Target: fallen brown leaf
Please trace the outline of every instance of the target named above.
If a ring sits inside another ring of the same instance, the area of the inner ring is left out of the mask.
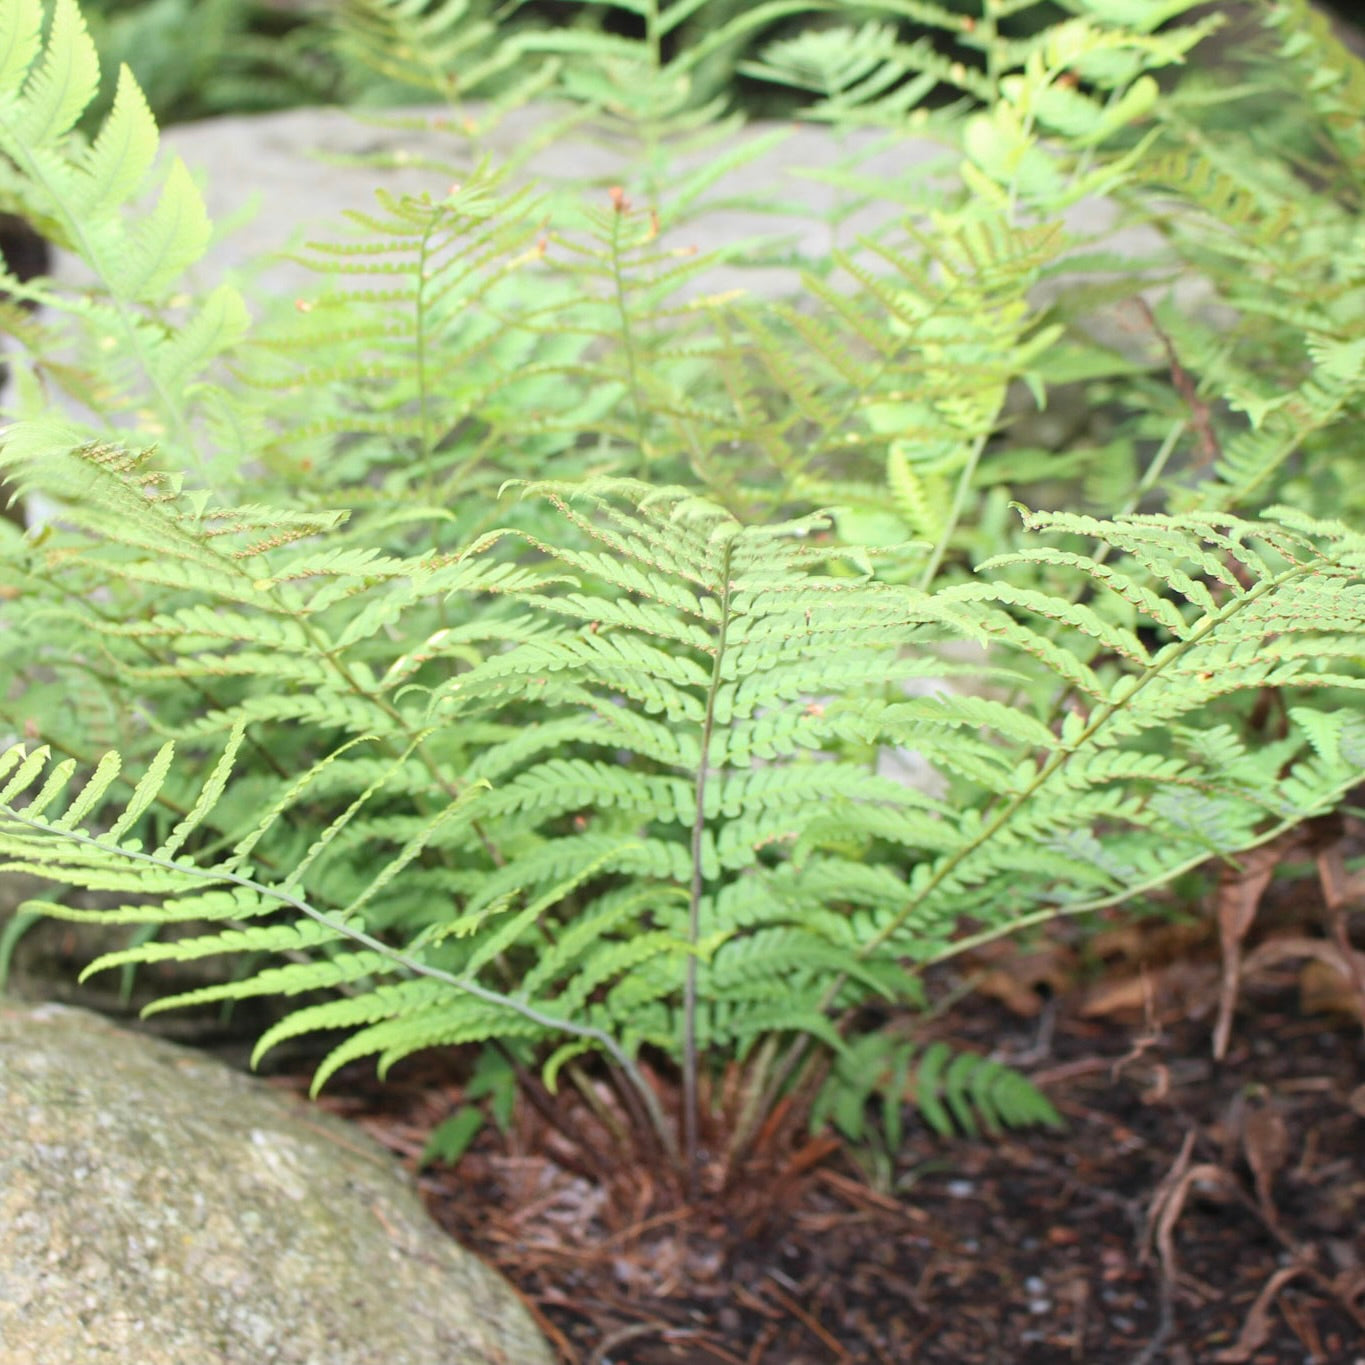
[[[1282,935],[1266,940],[1247,956],[1243,964],[1243,977],[1285,961],[1308,960],[1300,976],[1301,1001],[1305,1014],[1343,1014],[1365,1022],[1365,993],[1358,984],[1365,979],[1365,954],[1348,948],[1349,957],[1344,957],[1339,943],[1301,935]]]
[[[1165,1019],[1172,1017],[1200,1018],[1207,1013],[1214,986],[1214,965],[1205,961],[1189,959],[1172,961],[1163,966],[1098,982],[1085,992],[1078,1007],[1079,1015],[1088,1018],[1101,1018],[1128,1014]]]
[[[1264,893],[1289,848],[1285,839],[1274,841],[1243,856],[1241,868],[1224,869],[1216,895],[1216,912],[1222,955],[1222,969],[1217,1020],[1213,1037],[1213,1056],[1221,1061],[1225,1057],[1230,1036],[1233,1014],[1241,983],[1242,948],[1246,937],[1254,921]]]
[[[1279,1104],[1273,1095],[1267,1095],[1259,1102],[1249,1102],[1243,1109],[1241,1129],[1242,1149],[1253,1175],[1255,1191],[1262,1215],[1270,1226],[1278,1227],[1278,1217],[1273,1200],[1273,1183],[1289,1156],[1289,1133]]]
[[[1269,1337],[1271,1328],[1271,1309],[1280,1290],[1284,1285],[1304,1272],[1304,1268],[1298,1265],[1289,1265],[1277,1270],[1262,1288],[1248,1313],[1235,1344],[1216,1353],[1212,1359],[1220,1365],[1244,1365]]]

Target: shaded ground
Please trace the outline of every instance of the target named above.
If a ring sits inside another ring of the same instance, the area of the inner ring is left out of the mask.
[[[743,1365],[813,1365],[834,1362],[1180,1365],[1213,1362],[1365,1364],[1365,1092],[1359,1024],[1345,1018],[1305,1013],[1303,972],[1282,964],[1244,989],[1225,1061],[1213,1062],[1209,1046],[1217,967],[1194,954],[1175,971],[1141,976],[1147,1009],[1127,1019],[1114,1003],[1121,990],[1063,991],[1054,1013],[1025,1020],[977,992],[934,1021],[932,1034],[1012,1060],[1042,1085],[1069,1122],[1067,1133],[1023,1132],[997,1142],[939,1140],[909,1117],[905,1143],[878,1175],[839,1150],[765,1197],[766,1227],[738,1202],[655,1217],[648,1172],[620,1172],[637,1195],[635,1216],[553,1158],[553,1142],[530,1120],[505,1140],[488,1133],[456,1169],[428,1169],[421,1181],[431,1212],[454,1236],[498,1265],[520,1289],[564,1360],[579,1365],[739,1362]],[[427,1061],[379,1089],[357,1074],[346,1098],[330,1102],[411,1161],[459,1093],[450,1073]]]

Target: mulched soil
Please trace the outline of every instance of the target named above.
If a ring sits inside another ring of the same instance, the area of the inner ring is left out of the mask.
[[[573,1169],[573,1155],[530,1110],[507,1136],[488,1129],[457,1168],[427,1168],[420,1187],[437,1222],[512,1279],[566,1365],[814,1365],[835,1362],[1136,1365],[1217,1363],[1365,1365],[1365,1092],[1359,1022],[1319,1013],[1300,966],[1281,962],[1243,983],[1227,1056],[1215,1062],[1209,1045],[1218,984],[1216,952],[1204,941],[1159,970],[1118,968],[1106,979],[1066,987],[1033,1019],[1023,1018],[1039,958],[1015,951],[997,955],[983,985],[931,1019],[925,1033],[1011,1061],[1040,1083],[1067,1120],[1067,1132],[1021,1131],[997,1140],[941,1140],[908,1115],[902,1148],[878,1166],[830,1143],[807,1145],[778,1177],[687,1208],[663,1199],[644,1162],[621,1151],[610,1187]],[[457,1075],[441,1058],[421,1058],[379,1087],[358,1071],[330,1103],[415,1165],[429,1130],[460,1100]],[[946,976],[930,985],[952,995],[964,979]],[[1144,1003],[1134,1016],[1122,1011],[1137,984]]]

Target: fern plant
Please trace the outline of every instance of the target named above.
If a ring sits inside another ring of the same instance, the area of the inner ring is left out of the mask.
[[[325,102],[336,97],[338,74],[311,42],[304,7],[265,5],[247,0],[97,0],[84,8],[106,72],[115,74],[124,63],[131,68],[161,124],[229,113]]]
[[[916,968],[961,948],[963,921],[977,922],[972,942],[1053,916],[1112,903],[1218,855],[1230,856],[1329,806],[1358,778],[1365,737],[1357,713],[1294,712],[1304,734],[1251,752],[1228,727],[1199,728],[1199,713],[1226,692],[1262,686],[1352,688],[1357,680],[1322,663],[1360,648],[1362,542],[1338,527],[1151,518],[1108,524],[1040,515],[1032,524],[1094,534],[1124,552],[1129,568],[1042,547],[1029,557],[1091,580],[1171,637],[1155,654],[1104,610],[995,581],[930,593],[818,568],[849,558],[820,519],[748,529],[693,494],[614,483],[543,490],[587,544],[533,545],[545,563],[498,558],[494,534],[451,564],[394,563],[385,595],[357,612],[349,556],[253,547],[233,589],[202,573],[206,605],[131,628],[197,639],[201,672],[251,674],[263,687],[185,732],[228,731],[227,747],[200,790],[180,797],[154,848],[129,833],[173,788],[172,746],[163,746],[105,832],[89,826],[120,771],[112,755],[70,804],[61,803],[76,764],[12,749],[0,841],[10,868],[161,900],[87,912],[46,903],[44,912],[114,922],[234,922],[226,928],[104,956],[93,968],[232,952],[317,952],[321,955],[161,1002],[180,1005],[350,985],[350,995],[296,1011],[262,1038],[262,1049],[306,1029],[354,1028],[317,1071],[319,1085],[350,1059],[378,1054],[383,1068],[418,1048],[495,1038],[521,1055],[550,1047],[545,1080],[582,1051],[605,1050],[630,1083],[629,1101],[696,1184],[702,1154],[701,1075],[720,1057],[754,1055],[754,1117],[770,1112],[811,1039],[839,1054],[847,1047],[835,1022],[870,998],[913,999]],[[1073,697],[1058,731],[1036,711],[980,698],[906,698],[895,684],[944,669],[931,646],[962,633],[993,641]],[[376,673],[371,631],[413,595],[503,593],[522,610],[438,633]],[[311,766],[234,802],[230,774],[247,733],[303,721],[320,741]],[[913,745],[956,783],[960,799],[944,802],[869,770],[867,755],[888,744]],[[643,1048],[674,1057],[685,1079],[681,1138],[672,1132],[636,1062]],[[152,532],[166,510],[141,519],[128,564],[186,562],[188,545]],[[329,638],[322,626],[338,596],[348,601],[349,625]],[[1062,622],[1070,649],[1017,616]],[[1120,663],[1091,668],[1077,642],[1109,651]],[[305,848],[293,819],[316,831]]]
[[[441,60],[505,75],[507,50],[553,58],[534,78],[637,140],[641,158],[624,184],[537,193],[482,165],[444,197],[389,197],[305,254],[324,284],[257,328],[234,290],[182,293],[179,272],[203,253],[208,226],[184,168],[156,177],[156,128],[128,75],[93,141],[71,131],[97,92],[97,64],[74,4],[0,3],[0,143],[6,196],[82,255],[95,277],[87,287],[25,286],[49,320],[27,331],[0,466],[21,492],[58,510],[27,537],[0,525],[0,724],[0,866],[102,894],[97,910],[43,898],[35,912],[153,929],[91,969],[240,954],[239,976],[157,1005],[305,998],[260,1043],[339,1029],[316,1084],[352,1060],[465,1044],[483,1047],[475,1087],[498,1097],[570,1081],[693,1191],[732,1180],[783,1111],[866,1138],[874,1094],[891,1142],[907,1099],[940,1131],[1055,1118],[1025,1078],[875,1029],[875,1008],[916,1004],[923,969],[985,939],[1141,896],[1211,859],[1229,859],[1341,801],[1365,763],[1359,707],[1364,547],[1358,529],[1294,506],[1300,474],[1323,467],[1359,401],[1348,228],[1289,175],[1229,203],[1230,247],[1201,226],[1230,191],[1190,159],[1199,101],[1159,105],[1154,73],[1181,63],[1211,22],[1156,31],[1171,5],[1081,6],[1075,18],[1026,38],[922,4],[877,4],[978,44],[980,71],[881,28],[824,26],[770,47],[750,73],[819,91],[814,114],[851,140],[828,252],[803,260],[803,296],[771,303],[709,296],[707,274],[747,248],[692,255],[678,234],[759,142],[700,168],[686,158],[731,127],[691,83],[717,54],[769,21],[822,7],[784,3],[735,11],[695,45],[664,43],[708,7],[642,4],[643,42],[588,31],[507,39],[455,25],[466,8],[373,1],[346,9],[358,55],[391,68],[424,23],[439,89]],[[1079,247],[1064,213],[1097,192],[1123,195],[1222,287],[1242,257],[1284,270],[1264,377],[1238,334],[1226,348],[1169,302],[1150,309],[1159,358],[1133,360],[1083,340],[1112,283],[1038,296]],[[1023,390],[1040,404],[1071,382],[1137,407],[1136,425],[1105,446],[1047,452],[1011,436]],[[868,134],[940,136],[957,179],[875,187],[860,169]],[[1057,487],[1081,511],[1015,513],[1012,494]],[[1285,700],[1285,733],[1267,737],[1248,715],[1267,688]],[[875,200],[884,216],[860,240],[837,245],[849,211]],[[888,760],[910,752],[936,776],[931,789],[892,779]],[[1345,76],[1312,106],[1337,130],[1354,88]],[[923,102],[945,80],[968,99],[931,112]],[[1331,194],[1349,200],[1351,141]],[[77,414],[54,413],[56,389],[81,399]],[[608,1104],[591,1083],[603,1066],[618,1099]],[[985,662],[951,662],[966,641]]]

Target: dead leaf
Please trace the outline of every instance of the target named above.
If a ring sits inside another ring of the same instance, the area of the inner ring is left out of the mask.
[[[1365,1002],[1352,985],[1336,968],[1320,961],[1312,961],[1305,964],[1299,977],[1300,1008],[1305,1015],[1334,1015],[1348,1017],[1365,1024]]]
[[[1021,1018],[1036,1018],[1042,1009],[1043,1000],[1036,988],[1029,982],[1021,980],[1008,971],[999,968],[985,973],[974,981],[974,993],[997,1000],[1012,1013]]]
[[[1353,951],[1349,937],[1347,914],[1352,905],[1365,901],[1365,874],[1348,875],[1346,871],[1342,839],[1338,838],[1317,852],[1317,865],[1326,910],[1327,928],[1332,941],[1338,952],[1343,968],[1350,978],[1353,990],[1365,1017],[1365,955]]]
[[[1106,1017],[1111,1015],[1131,1013],[1142,1015],[1151,998],[1151,988],[1147,979],[1141,976],[1123,978],[1101,983],[1087,991],[1077,1011],[1084,1018]]]
[[[1077,1009],[1081,1017],[1092,1018],[1129,1014],[1162,1019],[1173,1017],[1198,1018],[1207,1013],[1209,999],[1213,992],[1213,964],[1197,960],[1175,960],[1161,967],[1096,983],[1084,995]]]
[[[1221,1061],[1225,1056],[1230,1036],[1234,1008],[1240,990],[1242,946],[1256,916],[1263,895],[1288,848],[1286,840],[1276,840],[1243,856],[1241,868],[1224,869],[1216,895],[1216,911],[1222,954],[1222,977],[1220,986],[1218,1015],[1213,1037],[1213,1056]]]
[[[1342,1014],[1365,1021],[1365,992],[1357,983],[1365,980],[1365,954],[1348,948],[1346,958],[1339,943],[1300,935],[1282,935],[1266,940],[1245,958],[1242,975],[1248,976],[1266,967],[1288,960],[1309,960],[1300,976],[1301,1003],[1306,1014],[1330,1013]]]
[[[1160,922],[1140,919],[1109,927],[1097,932],[1087,945],[1088,952],[1095,957],[1152,965],[1186,958],[1201,951],[1211,943],[1210,925],[1202,919],[1184,921]]]
[[[1288,1159],[1290,1143],[1288,1130],[1279,1104],[1272,1095],[1267,1095],[1262,1101],[1249,1103],[1243,1108],[1241,1128],[1242,1149],[1253,1175],[1256,1196],[1263,1216],[1272,1228],[1278,1226],[1278,1218],[1273,1201],[1273,1186],[1275,1177]]]
[[[1280,1290],[1284,1285],[1304,1272],[1304,1267],[1290,1264],[1276,1271],[1262,1289],[1249,1311],[1235,1344],[1215,1354],[1212,1359],[1220,1365],[1244,1365],[1269,1337],[1271,1328],[1271,1309]]]
[[[1032,951],[1023,952],[1009,944],[1000,949],[994,944],[973,955],[974,960],[990,964],[973,980],[974,993],[996,999],[1019,1017],[1036,1018],[1043,1009],[1045,994],[1059,995],[1074,982],[1076,967],[1076,953],[1061,944],[1050,944]]]
[[[1197,1135],[1193,1129],[1186,1132],[1180,1151],[1170,1169],[1158,1184],[1148,1208],[1142,1241],[1141,1264],[1149,1263],[1151,1251],[1155,1250],[1165,1279],[1174,1285],[1181,1280],[1174,1244],[1174,1232],[1192,1185],[1202,1183],[1210,1194],[1215,1188],[1221,1193],[1235,1195],[1236,1185],[1229,1173],[1222,1167],[1212,1163],[1190,1164]]]

